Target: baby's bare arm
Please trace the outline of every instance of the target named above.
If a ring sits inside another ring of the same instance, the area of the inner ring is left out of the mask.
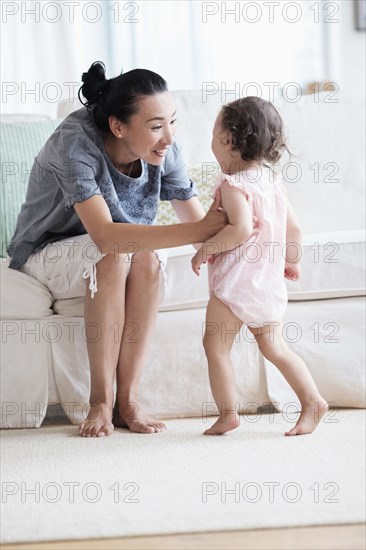
[[[253,232],[253,221],[251,212],[246,198],[241,190],[232,186],[226,181],[220,186],[221,196],[221,202],[228,218],[228,224],[215,235],[203,243],[202,247],[198,251],[192,259],[192,268],[195,273],[199,275],[200,266],[208,261],[210,256],[233,249],[244,243],[250,237]]]
[[[287,197],[287,214],[286,237],[286,243],[294,242],[300,246],[298,247],[302,247],[302,233],[301,229],[300,224],[294,211]]]
[[[213,254],[232,249],[244,243],[250,237],[253,232],[253,226],[252,215],[246,198],[241,190],[232,186],[226,181],[220,186],[222,205],[228,217],[229,224],[203,244],[205,254]]]
[[[296,215],[287,197],[287,213],[286,236],[286,256],[285,271],[284,275],[288,279],[296,281],[300,276],[300,267],[299,265],[302,254],[302,231]]]

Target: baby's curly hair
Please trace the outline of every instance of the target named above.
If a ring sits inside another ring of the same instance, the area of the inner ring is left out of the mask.
[[[271,164],[278,162],[281,157],[284,150],[288,150],[283,131],[283,123],[279,114],[273,105],[269,102],[257,97],[250,96],[236,100],[222,107],[220,115],[220,120],[222,128],[230,132],[232,137],[232,146],[233,150],[239,151],[242,159],[245,161],[266,161]]]

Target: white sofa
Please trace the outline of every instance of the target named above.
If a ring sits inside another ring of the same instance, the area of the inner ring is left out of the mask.
[[[284,159],[284,177],[290,199],[301,221],[305,238],[302,265],[302,279],[297,283],[288,282],[289,303],[285,319],[285,336],[290,346],[304,358],[323,396],[335,407],[365,407],[364,344],[365,245],[364,226],[364,102],[361,96],[339,94],[335,103],[329,102],[329,92],[317,96],[303,96],[296,104],[280,100],[275,102],[285,121],[293,159]],[[1,395],[2,405],[1,428],[40,427],[47,412],[55,420],[64,410],[72,423],[77,423],[86,415],[89,387],[89,370],[83,326],[83,297],[55,301],[47,288],[27,275],[8,269],[6,261],[1,262]],[[215,408],[209,386],[206,362],[201,342],[208,291],[205,271],[198,279],[191,271],[190,261],[194,248],[188,246],[169,250],[167,299],[160,307],[153,344],[141,383],[142,405],[161,418],[215,414]],[[271,363],[264,360],[245,328],[233,348],[239,404],[243,413],[253,413],[270,404],[285,414],[300,409],[296,396]],[[220,94],[211,96],[203,103],[200,91],[173,92],[178,114],[178,137],[189,169],[200,167],[205,186],[206,174],[215,171],[210,145],[212,126],[222,100]],[[80,105],[61,102],[58,115],[62,118]]]

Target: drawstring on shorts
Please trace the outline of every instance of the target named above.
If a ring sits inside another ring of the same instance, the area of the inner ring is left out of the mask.
[[[91,292],[91,298],[93,299],[95,294],[97,291],[97,281],[96,266],[97,262],[90,264],[83,273],[83,279],[91,278],[88,287]],[[154,251],[159,263],[160,272],[162,276],[162,294],[164,299],[166,298],[167,288],[167,275],[165,267],[166,267],[166,258],[164,252],[160,251]],[[133,255],[129,253],[129,261],[131,261]],[[104,257],[105,253],[101,256]]]
[[[90,277],[90,282],[88,287],[91,291],[91,297],[93,300],[95,292],[97,292],[97,283],[96,268],[96,264],[93,263],[85,270],[83,274],[83,278],[86,279]]]

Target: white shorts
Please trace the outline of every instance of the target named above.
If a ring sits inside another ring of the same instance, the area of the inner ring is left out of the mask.
[[[89,286],[92,299],[97,291],[97,263],[107,254],[101,254],[88,233],[47,244],[42,250],[31,255],[27,261],[19,270],[35,278],[47,287],[56,300],[73,298],[85,296],[86,290],[85,279],[90,279]],[[166,250],[154,251],[159,261],[160,267],[161,293],[161,301],[166,297],[166,270],[167,254]],[[128,262],[128,272],[130,268],[133,254],[124,254],[119,256],[119,261]]]

